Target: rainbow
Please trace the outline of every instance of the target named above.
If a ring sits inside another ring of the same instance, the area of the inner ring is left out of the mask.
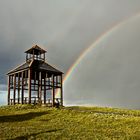
[[[140,13],[138,13],[134,15],[125,19],[124,20],[117,23],[113,25],[113,26],[103,33],[98,37],[97,38],[92,44],[83,51],[72,65],[67,72],[65,76],[63,81],[65,85],[67,81],[70,76],[75,69],[82,60],[88,53],[89,52],[100,43],[104,40],[110,36],[122,26],[129,21],[130,21],[136,18],[140,17]],[[59,94],[59,92],[55,93],[58,94]]]

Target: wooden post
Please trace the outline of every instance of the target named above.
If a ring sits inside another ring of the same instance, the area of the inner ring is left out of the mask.
[[[40,80],[41,78],[40,85],[40,93],[41,105],[42,103],[42,73],[41,71]]]
[[[11,81],[12,89],[13,87],[13,75],[11,75],[11,79],[12,77]]]
[[[61,99],[61,106],[63,106],[63,76],[61,74],[61,89],[60,93]]]
[[[48,78],[48,85],[49,89],[50,87],[51,82],[50,84],[50,78]]]
[[[38,91],[38,102],[39,100],[39,71],[38,74],[38,78],[37,76],[38,81],[37,85]]]
[[[27,77],[28,79],[27,75],[28,71],[26,69],[25,73],[25,77],[24,82],[25,80],[25,86],[27,86]]]
[[[34,49],[33,51],[33,61],[34,59]]]
[[[8,79],[8,105],[10,105],[10,84],[11,76],[9,74]]]
[[[44,79],[44,104],[46,104],[46,84],[47,78],[47,74],[46,72],[46,77]]]
[[[16,92],[16,74],[14,74],[14,87],[13,91],[14,89],[13,98],[13,103],[15,106],[15,102]]]
[[[18,73],[18,105],[20,102],[20,73]]]
[[[52,75],[52,104],[53,108],[55,104],[55,95],[54,82],[54,75]]]
[[[22,84],[21,97],[21,102],[23,105],[24,101],[24,72],[22,72]]]
[[[42,90],[41,92],[42,85],[42,81],[41,72],[39,72],[39,102],[42,103]]]
[[[35,89],[36,86],[36,70],[34,73],[34,91],[36,88]]]
[[[56,88],[58,85],[58,76],[56,76]]]
[[[31,101],[31,69],[29,69],[28,72],[28,98],[29,98],[28,102],[30,105]]]

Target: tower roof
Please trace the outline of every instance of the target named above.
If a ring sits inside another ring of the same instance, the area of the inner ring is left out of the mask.
[[[7,74],[9,75],[14,73],[17,72],[30,68],[36,69],[40,71],[43,71],[41,70],[56,74],[62,74],[64,73],[60,71],[52,66],[45,62],[43,62],[36,60],[31,61],[30,63],[26,62],[23,64],[22,64],[14,69],[8,72]]]
[[[46,53],[46,50],[43,49],[37,45],[34,46],[26,51],[24,52],[26,53],[38,55],[41,54]]]
[[[49,73],[59,75],[59,74],[63,74],[64,73],[60,71],[54,67],[49,64],[45,62],[45,54],[44,57],[43,59],[41,56],[41,54],[44,54],[46,53],[46,51],[40,47],[36,45],[26,51],[24,52],[27,53],[32,54],[31,57],[28,58],[28,55],[26,56],[26,61],[25,63],[20,65],[21,66],[19,66],[8,72],[8,75],[15,74],[13,73],[18,73],[25,70],[30,69],[30,68],[37,71],[45,71]],[[27,60],[31,60],[29,61],[27,61]],[[36,55],[38,56],[33,56]]]

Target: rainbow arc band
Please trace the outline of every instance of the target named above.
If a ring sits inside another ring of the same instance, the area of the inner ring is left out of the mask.
[[[119,28],[128,22],[136,18],[139,18],[140,16],[140,12],[137,12],[137,13],[131,16],[132,17],[127,17],[127,18],[115,24],[110,28],[104,32],[98,37],[97,38],[93,43],[82,52],[76,60],[71,66],[67,72],[64,78],[63,83],[65,84],[72,73],[78,65],[82,60],[88,53],[89,52],[100,43],[105,39],[111,36],[111,34],[118,30]],[[59,93],[59,89],[56,93],[57,96]]]

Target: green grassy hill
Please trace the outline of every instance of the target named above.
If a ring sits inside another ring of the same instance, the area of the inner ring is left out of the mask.
[[[118,139],[123,140],[135,139],[140,140],[140,111],[130,110],[114,109],[110,108],[88,107],[66,107],[61,109],[41,107],[28,105],[17,105],[15,106],[6,106],[0,107],[0,140],[5,139],[13,139],[17,140],[28,139],[34,140],[35,139],[48,139],[53,140],[57,139],[64,140],[103,140],[114,140]]]

